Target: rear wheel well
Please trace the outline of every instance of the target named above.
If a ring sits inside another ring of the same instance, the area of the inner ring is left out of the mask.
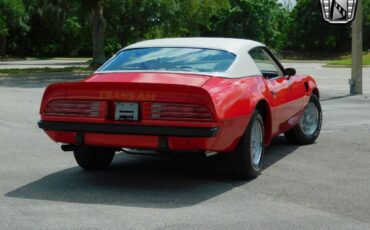
[[[319,92],[317,88],[315,88],[312,90],[312,94],[316,95],[318,99],[319,97]]]
[[[259,101],[256,107],[256,111],[257,109],[260,113],[263,119],[265,132],[265,144],[269,144],[271,140],[271,112],[268,103],[264,100],[260,100],[262,101]]]

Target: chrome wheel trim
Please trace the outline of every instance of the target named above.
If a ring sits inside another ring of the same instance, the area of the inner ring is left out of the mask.
[[[300,119],[300,128],[304,135],[308,136],[312,136],[316,131],[319,124],[319,113],[318,109],[314,103],[313,102],[309,102],[301,118]]]
[[[261,165],[261,161],[263,149],[263,130],[262,126],[260,122],[256,120],[253,124],[251,134],[250,152],[251,156],[251,161],[252,165],[255,170],[259,170]]]

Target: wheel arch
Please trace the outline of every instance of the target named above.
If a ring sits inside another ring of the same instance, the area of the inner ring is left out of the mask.
[[[304,83],[306,90],[306,91],[309,96],[313,94],[316,95],[319,99],[320,97],[320,93],[315,80],[312,76],[308,76],[305,78],[306,80]]]
[[[314,95],[318,97],[316,98],[320,98],[320,94],[319,91],[317,87],[316,87],[312,89],[312,94],[314,94]]]

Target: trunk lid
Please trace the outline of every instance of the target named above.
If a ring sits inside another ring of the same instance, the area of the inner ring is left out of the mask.
[[[40,112],[42,112],[47,104],[53,100],[67,99],[76,100],[98,100],[110,102],[165,102],[188,103],[203,104],[213,110],[213,104],[212,99],[207,91],[201,87],[212,77],[210,76],[189,74],[167,73],[101,73],[95,74],[80,82],[62,83],[58,83],[48,86],[44,94]]]

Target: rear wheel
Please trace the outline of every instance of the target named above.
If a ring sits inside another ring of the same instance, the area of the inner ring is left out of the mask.
[[[99,147],[81,146],[74,150],[74,156],[77,163],[81,168],[88,170],[95,170],[107,168],[109,166],[113,159],[115,154],[115,150],[113,149]]]
[[[320,102],[316,95],[311,95],[309,102],[305,109],[305,110],[300,119],[298,126],[284,133],[285,137],[293,144],[298,144],[302,145],[311,144],[317,139],[320,133],[322,122],[322,112]]]
[[[260,173],[262,168],[262,161],[264,153],[264,125],[262,117],[258,111],[255,111],[252,116],[249,124],[245,132],[241,138],[235,151],[229,154],[229,158],[231,170],[233,174],[236,178],[243,179],[248,179],[257,177]]]

